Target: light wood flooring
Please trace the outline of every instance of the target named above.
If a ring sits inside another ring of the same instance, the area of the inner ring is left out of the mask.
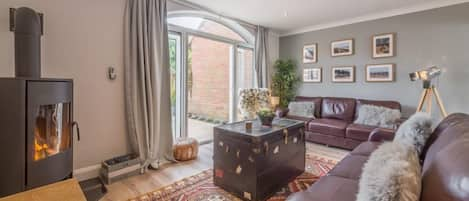
[[[163,165],[159,170],[150,170],[144,174],[128,178],[114,183],[108,186],[108,193],[99,201],[124,201],[130,199],[173,183],[186,177],[194,175],[208,169],[212,168],[213,163],[212,159],[213,151],[213,144],[207,144],[200,146],[198,159],[187,162]],[[349,152],[344,150],[311,143],[307,143],[307,147],[308,151],[323,157],[334,160],[339,161]]]

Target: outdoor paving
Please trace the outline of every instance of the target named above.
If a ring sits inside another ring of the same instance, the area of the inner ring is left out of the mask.
[[[188,118],[188,136],[196,139],[201,143],[211,141],[213,140],[213,127],[217,125],[216,124],[205,122],[198,120]]]

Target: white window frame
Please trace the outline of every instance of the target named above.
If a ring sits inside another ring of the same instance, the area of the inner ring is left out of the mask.
[[[196,11],[176,11],[168,13],[168,19],[174,17],[198,17],[213,21],[222,25],[228,28],[241,36],[246,42],[233,39],[197,30],[187,28],[171,24],[167,24],[170,34],[175,34],[180,36],[180,52],[181,58],[179,58],[180,66],[180,71],[176,72],[180,74],[178,79],[176,79],[176,88],[182,90],[176,90],[178,97],[176,103],[176,118],[180,121],[175,126],[181,137],[187,137],[188,133],[187,123],[187,102],[188,98],[187,87],[187,72],[188,54],[187,56],[188,40],[190,35],[216,41],[226,43],[232,46],[230,53],[230,73],[229,114],[229,121],[232,122],[237,119],[237,104],[238,100],[237,95],[237,87],[236,70],[238,49],[248,49],[254,51],[254,35],[237,23],[229,20],[224,20],[209,13]],[[255,57],[253,55],[253,66]],[[183,58],[185,62],[180,62]]]

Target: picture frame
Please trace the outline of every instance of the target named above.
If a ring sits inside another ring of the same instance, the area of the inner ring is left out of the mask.
[[[321,83],[322,81],[322,68],[320,67],[316,67],[314,68],[304,68],[303,71],[303,82],[308,83]]]
[[[386,33],[384,34],[379,34],[372,36],[372,58],[384,58],[391,57],[395,56],[396,48],[396,42],[395,37],[396,39],[396,34],[394,33]]]
[[[335,66],[331,68],[331,72],[332,79],[331,77],[332,82],[337,83],[351,83],[355,82],[355,66]]]
[[[396,73],[395,71],[396,69],[395,64],[388,63],[386,64],[370,64],[366,65],[365,75],[366,81],[367,82],[394,82]]]
[[[350,56],[354,54],[354,39],[345,39],[343,40],[332,41],[331,44],[331,56],[333,57],[346,56]]]
[[[303,48],[302,54],[303,62],[304,64],[317,63],[317,45],[316,43],[312,43],[314,44],[304,45]]]

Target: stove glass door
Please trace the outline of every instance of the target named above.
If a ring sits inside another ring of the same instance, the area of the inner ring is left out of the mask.
[[[59,104],[43,105],[39,106],[35,112],[34,145],[34,153],[33,160],[38,161],[62,152],[70,148],[71,148],[71,126],[70,103],[57,103]]]

